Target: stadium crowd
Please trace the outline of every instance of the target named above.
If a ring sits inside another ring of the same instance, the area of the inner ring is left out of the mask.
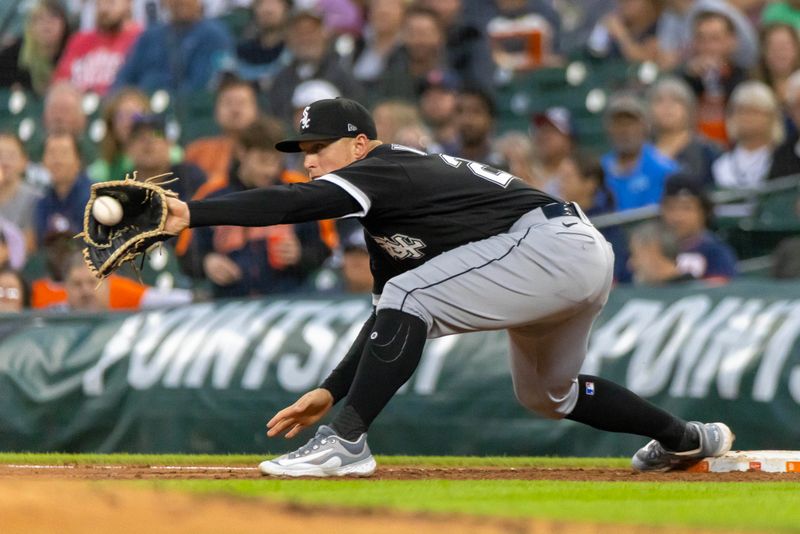
[[[590,217],[652,206],[659,207],[656,218],[631,230],[609,225],[602,229],[617,251],[616,282],[660,285],[690,281],[723,282],[738,275],[735,250],[713,231],[716,216],[744,217],[754,209],[751,201],[715,206],[711,199],[717,191],[749,191],[800,170],[800,1],[725,0],[293,0],[11,0],[17,9],[1,23],[0,84],[11,108],[19,98],[42,99],[37,135],[0,125],[0,311],[35,309],[95,311],[176,304],[199,298],[245,297],[289,292],[369,293],[371,282],[365,236],[352,219],[260,228],[216,227],[184,232],[146,261],[163,271],[168,262],[173,274],[143,281],[134,274],[113,276],[99,285],[84,265],[73,236],[81,230],[91,183],[118,179],[135,170],[139,179],[170,173],[181,178],[172,186],[182,199],[206,198],[251,188],[307,180],[301,159],[276,152],[274,143],[295,127],[304,108],[317,99],[347,96],[372,108],[381,140],[479,161],[507,170],[543,190],[579,204]],[[658,72],[652,83],[614,89],[599,112],[608,145],[603,153],[592,153],[575,122],[575,109],[562,104],[530,113],[527,129],[499,129],[497,89],[523,74],[582,61],[648,64]],[[200,93],[212,94],[216,135],[180,142],[181,125],[164,113],[166,102],[179,102]],[[772,271],[775,277],[800,277],[800,243],[791,237],[778,246]],[[98,128],[90,127],[86,114],[94,101],[102,117]],[[20,20],[19,31],[10,31],[14,17]]]

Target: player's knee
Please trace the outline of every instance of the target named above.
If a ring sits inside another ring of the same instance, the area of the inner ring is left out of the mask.
[[[565,417],[574,409],[578,396],[578,389],[576,384],[572,383],[564,388],[538,388],[524,389],[515,387],[515,394],[519,403],[524,407],[540,416],[550,419],[561,419]]]
[[[393,309],[378,310],[376,321],[365,349],[365,355],[386,364],[398,364],[402,366],[407,362],[415,368],[420,358],[426,339],[427,327],[421,319],[413,315]]]

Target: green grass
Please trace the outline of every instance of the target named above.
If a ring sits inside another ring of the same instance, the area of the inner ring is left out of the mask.
[[[800,532],[800,482],[727,483],[699,482],[687,483],[484,480],[280,480],[265,478],[244,480],[176,480],[108,482],[204,493],[233,495],[247,498],[337,507],[380,508],[417,512],[450,513],[504,517],[525,517],[599,523],[623,523],[649,525],[755,530],[775,532]],[[1,453],[0,464],[196,465],[256,466],[266,456],[242,455],[140,455],[120,454],[102,455]],[[416,457],[378,457],[379,464],[385,466],[426,466],[459,467],[491,466],[504,467],[629,467],[629,460],[624,458]]]
[[[800,484],[790,482],[721,484],[697,482],[686,484],[675,483],[613,482],[503,481],[494,480],[472,481],[434,480],[415,481],[293,480],[254,480],[158,482],[157,486],[208,493],[220,493],[306,504],[320,504],[344,507],[371,508],[380,507],[400,510],[510,517],[532,517],[587,522],[636,524],[800,532]]]

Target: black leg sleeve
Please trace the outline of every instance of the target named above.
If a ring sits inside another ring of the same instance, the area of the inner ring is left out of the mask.
[[[698,447],[697,437],[687,430],[686,422],[655,406],[624,387],[599,377],[579,374],[579,398],[575,408],[566,418],[606,431],[635,434],[658,440],[666,449],[675,451],[688,450]]]
[[[347,353],[339,364],[322,383],[320,387],[328,390],[332,395],[334,399],[334,404],[338,402],[347,395],[349,391],[365,346],[376,320],[376,315],[373,307],[373,312],[364,324],[356,338]]]
[[[375,325],[366,344],[343,408],[333,420],[332,426],[341,437],[350,440],[357,439],[362,433],[366,432],[370,425],[400,387],[410,378],[420,361],[427,335],[427,325],[416,316],[396,310],[385,309],[378,312]]]

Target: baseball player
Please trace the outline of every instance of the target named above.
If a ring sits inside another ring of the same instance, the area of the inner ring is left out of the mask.
[[[356,216],[364,227],[374,279],[374,309],[344,359],[322,384],[276,414],[268,423],[268,435],[292,437],[321,419],[337,402],[342,405],[329,426],[321,425],[312,439],[298,450],[259,464],[263,474],[287,476],[371,475],[377,466],[366,441],[370,425],[419,364],[426,339],[464,332],[504,329],[508,335],[514,391],[521,405],[547,418],[566,418],[608,431],[637,434],[653,439],[633,456],[633,468],[642,471],[669,470],[702,458],[722,455],[730,449],[734,436],[724,423],[686,422],[656,407],[621,386],[595,376],[580,375],[592,323],[605,304],[612,284],[613,250],[577,206],[536,190],[513,175],[476,162],[379,142],[369,111],[354,101],[342,98],[317,101],[303,110],[298,134],[275,145],[279,151],[304,153],[304,165],[313,181],[241,192],[214,199],[186,202],[170,199],[167,229],[174,234],[186,227],[217,225],[260,226]]]

